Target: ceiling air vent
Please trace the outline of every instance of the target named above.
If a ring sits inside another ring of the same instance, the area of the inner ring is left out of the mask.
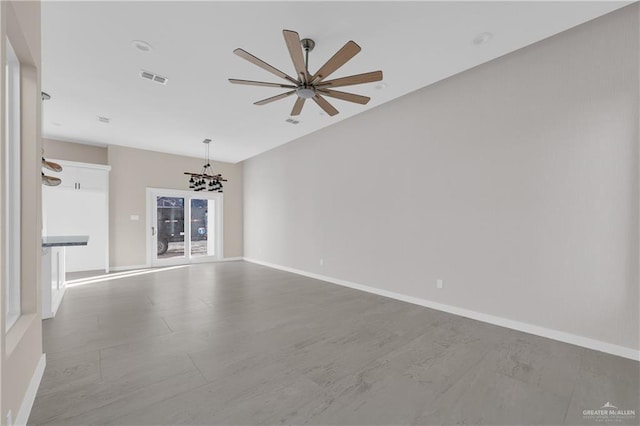
[[[104,123],[110,123],[110,118],[102,116],[97,116],[98,121]]]
[[[290,118],[286,120],[285,121],[291,124],[299,124],[300,122],[299,120],[295,120],[295,119]]]
[[[156,82],[157,83],[164,85],[166,84],[168,80],[167,78],[148,71],[143,70],[142,69],[140,74],[141,78]]]

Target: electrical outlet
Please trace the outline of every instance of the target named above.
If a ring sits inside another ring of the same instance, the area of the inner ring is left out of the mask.
[[[139,215],[130,215],[130,220],[133,221],[139,221]]]
[[[443,281],[442,279],[438,279],[437,282],[437,287],[438,289],[442,289],[443,287]]]
[[[320,266],[324,266],[324,259],[320,259],[319,262]]]

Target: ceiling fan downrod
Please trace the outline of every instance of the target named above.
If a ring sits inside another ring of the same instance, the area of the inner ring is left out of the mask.
[[[315,45],[315,44],[314,40],[307,38],[305,38],[301,40],[301,44],[305,52],[305,65],[307,69],[307,74],[308,72],[308,68],[309,52],[310,52],[314,49]]]

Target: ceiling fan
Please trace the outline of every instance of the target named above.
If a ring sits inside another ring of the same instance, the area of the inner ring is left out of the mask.
[[[334,90],[332,88],[373,82],[382,80],[383,76],[382,71],[376,71],[329,80],[324,80],[362,50],[355,42],[349,41],[322,66],[315,74],[311,74],[308,69],[308,60],[309,54],[315,46],[315,42],[307,38],[300,40],[298,32],[283,29],[283,35],[298,78],[294,78],[270,65],[240,48],[234,50],[235,54],[277,76],[287,80],[287,84],[265,82],[235,79],[229,79],[230,83],[291,89],[284,93],[255,102],[254,105],[264,105],[287,97],[296,94],[297,98],[291,113],[291,117],[299,115],[307,99],[311,99],[330,116],[338,115],[338,111],[324,98],[326,96],[360,104],[367,104],[371,98],[365,96]]]

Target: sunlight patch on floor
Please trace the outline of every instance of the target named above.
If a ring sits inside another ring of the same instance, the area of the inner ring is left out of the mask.
[[[154,268],[140,269],[102,275],[66,281],[66,287],[73,287],[90,284],[131,277],[148,274],[168,271],[183,268],[189,267],[192,265],[179,265],[160,268]]]

